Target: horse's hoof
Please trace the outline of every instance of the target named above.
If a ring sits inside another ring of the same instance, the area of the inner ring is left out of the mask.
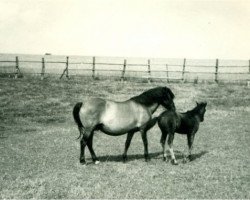
[[[126,163],[127,161],[127,156],[123,156],[122,159],[123,159],[123,163]]]
[[[163,161],[167,161],[166,157],[163,157]]]
[[[190,162],[194,160],[194,157],[191,155],[188,156],[188,161],[190,161]]]
[[[99,159],[98,161],[97,159],[94,163],[97,165],[100,163]]]
[[[171,163],[174,165],[178,165],[178,162],[175,160],[171,160]]]
[[[148,162],[151,160],[148,156],[146,159],[145,157],[145,161]]]
[[[80,159],[80,164],[82,165],[86,165],[86,163],[85,159]]]
[[[87,167],[87,163],[85,162],[80,162],[81,165],[85,167],[86,165]]]

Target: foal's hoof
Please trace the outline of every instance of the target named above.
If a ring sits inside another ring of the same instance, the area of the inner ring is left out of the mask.
[[[178,162],[175,160],[171,160],[171,163],[174,165],[178,165]]]
[[[188,157],[184,157],[186,158],[183,158],[183,164],[185,164],[191,161],[190,160]]]

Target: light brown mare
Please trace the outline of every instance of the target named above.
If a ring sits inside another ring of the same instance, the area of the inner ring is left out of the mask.
[[[127,137],[125,145],[125,149],[123,155],[123,161],[127,161],[127,152],[133,136],[135,132],[140,131],[144,145],[144,154],[146,161],[149,160],[148,151],[147,131],[156,124],[157,118],[152,119],[152,115],[157,109],[161,105],[166,108],[171,110],[175,110],[175,105],[173,101],[174,95],[170,89],[166,87],[157,87],[144,92],[126,101],[119,102],[97,98],[90,99],[84,103],[80,102],[75,105],[73,112],[74,119],[79,128],[81,140],[80,143],[81,148],[80,153],[80,164],[86,164],[85,157],[85,147],[88,146],[93,161],[97,164],[99,161],[97,158],[93,149],[93,139],[94,131],[99,130],[109,135],[116,136],[122,135],[127,133]]]

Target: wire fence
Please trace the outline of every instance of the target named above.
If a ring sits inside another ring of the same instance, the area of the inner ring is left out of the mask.
[[[103,77],[114,77],[123,80],[131,78],[147,79],[149,82],[155,79],[163,79],[169,81],[173,80],[182,81],[194,81],[203,80],[219,82],[220,81],[250,81],[250,60],[226,60],[212,59],[208,60],[202,59],[160,59],[153,58],[149,59],[141,58],[125,58],[103,57],[63,56],[57,56],[47,55],[43,56],[33,55],[16,55],[2,54],[0,57],[0,72],[1,76],[7,75],[15,77],[22,77],[29,74],[40,76],[43,80],[46,76],[53,75],[57,75],[61,79],[64,77],[69,78],[72,76],[89,76],[94,78]]]

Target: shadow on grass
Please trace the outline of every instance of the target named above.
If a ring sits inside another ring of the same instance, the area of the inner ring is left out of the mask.
[[[200,158],[207,153],[209,152],[207,151],[203,151],[201,152],[196,154],[192,154],[190,160],[191,161],[193,161]]]
[[[122,154],[118,155],[112,155],[102,156],[98,156],[98,159],[102,162],[123,162],[122,155]],[[128,154],[127,159],[128,163],[130,161],[144,159],[144,155],[142,154],[132,154],[134,155]],[[156,152],[154,153],[149,153],[149,157],[152,159],[153,158],[157,158],[158,156],[162,154],[162,152]]]
[[[105,156],[99,156],[98,159],[102,162],[123,162],[122,155],[109,155]],[[131,161],[137,160],[144,159],[144,155],[142,154],[135,154],[131,155],[128,155],[128,162]],[[193,161],[200,158],[207,153],[209,152],[207,151],[201,151],[200,153],[192,154],[190,161]],[[149,153],[149,157],[152,159],[162,159],[162,152],[157,152],[153,153]],[[183,152],[179,151],[175,151],[175,156],[177,160],[185,158]]]

